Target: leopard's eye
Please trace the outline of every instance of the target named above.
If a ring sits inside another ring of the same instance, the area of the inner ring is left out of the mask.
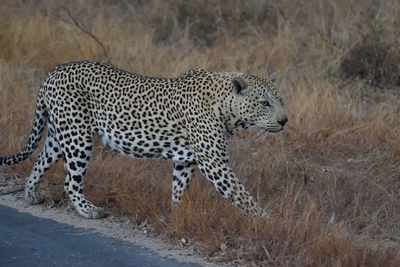
[[[261,102],[260,100],[260,104],[263,106],[267,107],[271,107],[271,106],[270,102],[266,100],[262,100]]]

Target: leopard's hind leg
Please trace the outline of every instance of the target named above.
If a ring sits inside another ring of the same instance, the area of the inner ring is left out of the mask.
[[[92,148],[92,134],[90,131],[80,130],[76,129],[77,134],[69,137],[68,140],[60,141],[61,148],[63,151],[64,166],[66,174],[66,179],[64,189],[72,204],[81,216],[90,219],[97,219],[105,216],[104,209],[96,206],[86,199],[83,192],[84,182],[84,178],[90,157]]]
[[[32,171],[27,182],[25,189],[25,198],[28,203],[33,204],[37,204],[42,202],[44,198],[38,189],[38,186],[40,179],[49,168],[55,163],[56,163],[61,156],[61,152],[60,147],[55,135],[54,126],[49,122],[48,130],[48,134],[46,140],[45,145],[42,151],[38,157],[35,163]]]

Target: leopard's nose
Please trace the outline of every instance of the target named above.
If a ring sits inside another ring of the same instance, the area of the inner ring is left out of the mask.
[[[286,117],[283,119],[278,121],[278,122],[282,127],[288,122],[288,118]]]

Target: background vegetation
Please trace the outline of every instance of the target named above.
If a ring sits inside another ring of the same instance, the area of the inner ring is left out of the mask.
[[[100,145],[96,146],[85,181],[87,197],[111,213],[127,216],[140,225],[146,225],[153,233],[162,235],[177,243],[182,237],[189,241],[185,245],[193,246],[214,261],[251,265],[326,266],[399,266],[400,232],[400,123],[399,119],[400,53],[400,3],[396,0],[379,1],[363,0],[234,1],[201,0],[185,1],[138,0],[126,1],[50,1],[2,0],[0,6],[0,148],[1,155],[17,153],[25,143],[31,127],[38,87],[45,73],[58,64],[83,59],[107,62],[128,71],[155,76],[176,76],[193,67],[204,68],[211,71],[238,71],[265,76],[273,70],[278,72],[279,87],[284,98],[289,122],[282,136],[259,137],[256,131],[243,131],[230,140],[231,165],[245,185],[271,215],[270,221],[244,216],[226,201],[197,173],[181,207],[170,210],[171,176],[171,162],[163,161],[128,159],[109,151]],[[67,201],[63,194],[64,173],[61,163],[49,170],[41,185],[48,195],[47,205],[66,206]],[[11,183],[23,184],[35,160],[34,156],[18,166],[2,168]]]

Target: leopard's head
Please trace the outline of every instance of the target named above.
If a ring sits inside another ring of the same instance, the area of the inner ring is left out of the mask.
[[[284,125],[289,121],[283,107],[283,102],[278,90],[275,88],[276,74],[275,72],[268,77],[263,78],[242,74],[236,74],[232,76],[232,84],[235,97],[235,103],[237,110],[237,115],[245,125],[245,127],[258,127],[270,133],[277,133],[283,130]]]

